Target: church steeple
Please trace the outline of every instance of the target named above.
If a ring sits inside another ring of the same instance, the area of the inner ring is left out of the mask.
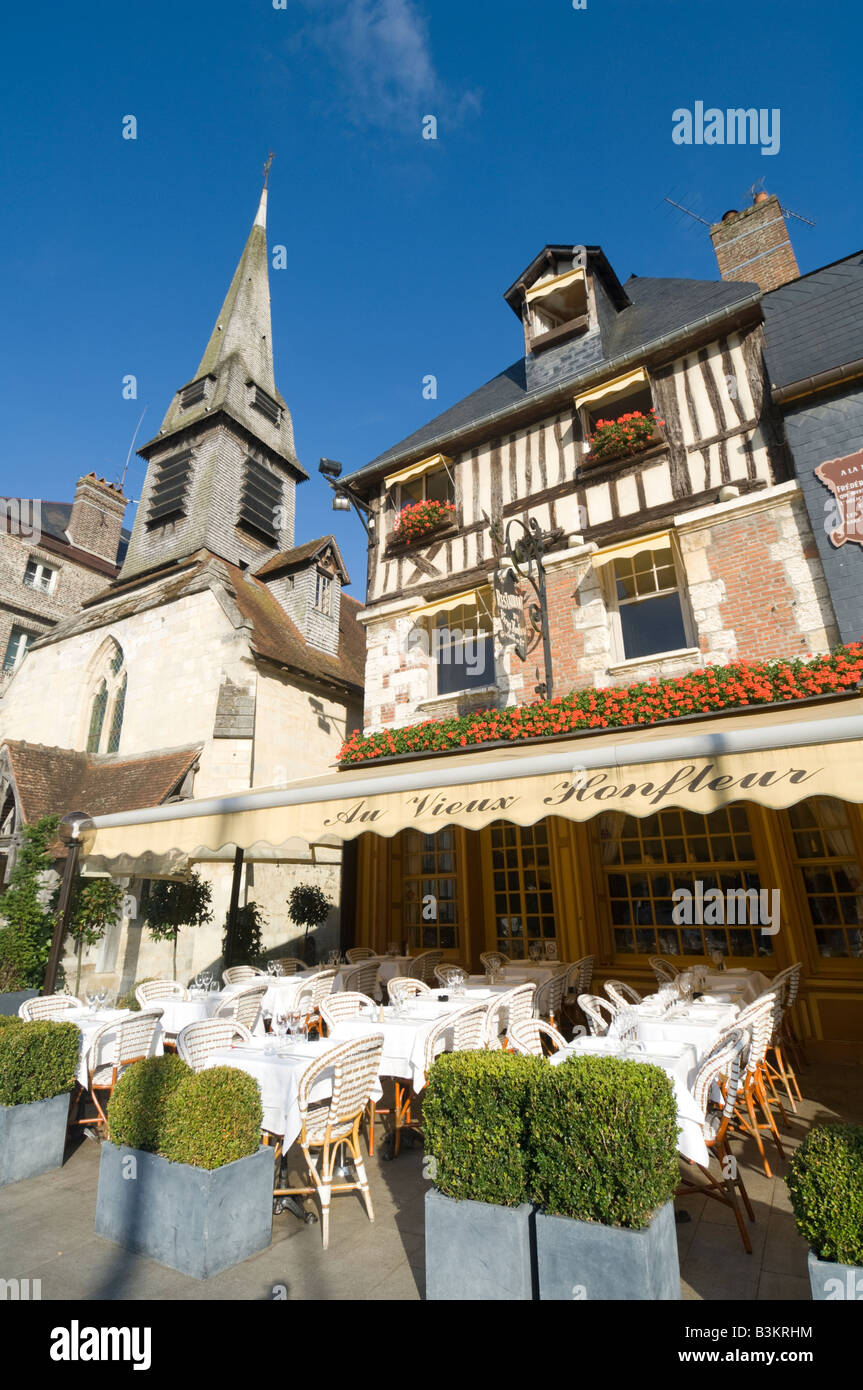
[[[307,477],[296,457],[290,412],[274,381],[266,224],[267,190],[265,185],[249,236],[194,378],[176,392],[157,436],[138,451],[149,465],[130,545],[119,581],[206,548],[234,563],[250,564],[293,545],[294,485]]]

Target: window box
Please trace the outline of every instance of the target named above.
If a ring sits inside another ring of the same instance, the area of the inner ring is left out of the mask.
[[[455,503],[433,499],[425,499],[402,507],[395,524],[392,540],[412,544],[454,522]]]
[[[590,449],[584,460],[586,464],[602,463],[631,456],[665,442],[659,428],[665,422],[656,419],[655,411],[652,407],[646,414],[638,410],[620,416],[612,420],[598,419],[594,431],[589,441]]]

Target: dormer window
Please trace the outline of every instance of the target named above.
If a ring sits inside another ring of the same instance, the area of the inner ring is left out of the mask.
[[[530,350],[534,351],[578,332],[585,332],[589,325],[587,294],[584,269],[570,269],[562,274],[549,275],[533,285],[525,292],[525,311],[527,316]]]
[[[278,531],[277,516],[282,507],[283,499],[283,489],[281,480],[267,468],[251,458],[246,461],[238,521],[238,525],[263,540],[274,549],[278,543]]]

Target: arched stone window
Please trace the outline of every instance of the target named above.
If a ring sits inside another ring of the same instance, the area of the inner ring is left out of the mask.
[[[98,651],[92,665],[89,687],[88,720],[86,742],[86,751],[93,753],[106,752],[113,753],[119,751],[127,684],[124,654],[114,639],[108,639]]]

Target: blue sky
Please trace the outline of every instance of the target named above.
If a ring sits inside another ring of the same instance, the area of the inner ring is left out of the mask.
[[[591,0],[579,11],[567,0],[433,0],[284,0],[211,0],[207,6],[152,1],[133,7],[95,2],[82,6],[18,7],[7,15],[0,90],[0,247],[4,264],[0,494],[71,499],[76,478],[89,469],[118,479],[141,410],[148,405],[141,438],[155,434],[173,392],[193,375],[254,215],[263,161],[272,147],[269,242],[287,246],[287,268],[271,272],[277,382],[292,411],[299,457],[314,477],[299,491],[297,539],[334,531],[343,549],[358,597],[363,597],[365,542],[355,517],[330,511],[330,495],[315,471],[322,453],[356,469],[520,356],[522,332],[500,294],[547,241],[600,243],[618,274],[718,276],[706,228],[662,203],[667,194],[710,221],[747,202],[756,181],[817,224],[789,223],[802,273],[861,249],[859,54],[863,20],[844,0],[728,0],[714,5],[672,0]],[[710,106],[780,108],[781,148],[771,157],[752,147],[675,145],[671,112],[699,100]],[[138,497],[144,464],[132,459],[126,492]],[[120,138],[124,115],[138,119],[137,140]],[[437,117],[438,140],[422,139],[422,117]],[[422,399],[425,375],[437,377],[438,400]],[[138,379],[138,400],[122,399],[125,375]]]

